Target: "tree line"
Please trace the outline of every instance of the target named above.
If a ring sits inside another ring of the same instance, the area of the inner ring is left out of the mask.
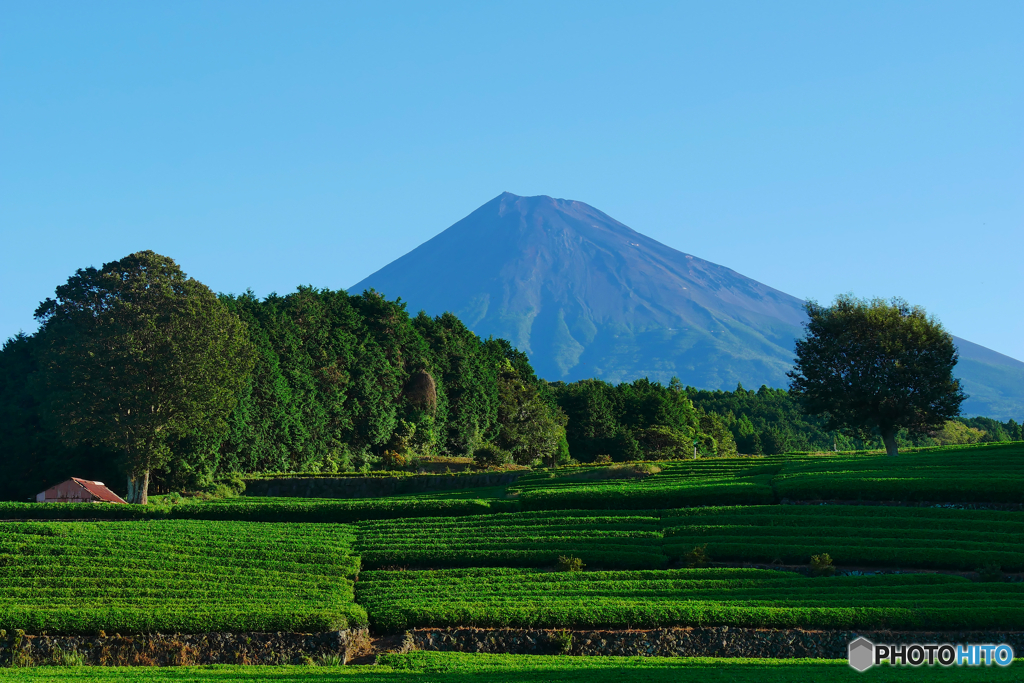
[[[371,290],[360,295],[303,287],[286,296],[216,295],[183,273],[171,259],[151,252],[140,252],[102,267],[80,270],[35,312],[41,328],[33,335],[20,334],[6,341],[0,355],[0,497],[20,500],[72,475],[128,482],[129,496],[141,501],[152,482],[159,490],[194,489],[228,473],[366,471],[404,454],[472,455],[479,447],[490,444],[521,465],[567,457],[563,416],[524,355],[502,339],[480,339],[452,314],[410,316],[401,300],[390,301]]]
[[[474,456],[479,464],[550,465],[747,454],[776,454],[796,450],[853,450],[880,446],[883,429],[842,423],[834,412],[807,410],[808,395],[828,398],[830,378],[813,374],[812,354],[804,354],[798,392],[776,389],[709,391],[686,387],[676,378],[666,385],[644,379],[614,385],[597,379],[550,383],[537,378],[526,356],[502,339],[480,339],[453,314],[411,316],[401,300],[390,301],[372,290],[356,295],[305,286],[286,296],[218,295],[182,272],[172,259],[150,252],[139,252],[101,267],[79,270],[36,310],[39,331],[10,338],[0,351],[0,498],[24,499],[69,476],[127,482],[128,499],[143,503],[151,484],[161,491],[199,489],[224,476],[264,472],[352,472],[395,467],[417,456]],[[887,407],[887,432],[900,446],[1022,439],[1021,425],[978,418],[955,418],[954,405],[900,405],[900,416]],[[942,333],[934,373],[956,397],[963,395],[949,373],[955,360]],[[848,300],[848,310],[863,317],[879,306],[891,322],[922,324],[916,308],[893,317],[891,307]],[[863,344],[866,368],[881,366],[871,344]],[[890,377],[883,385],[891,395],[900,387]],[[834,310],[811,306],[811,314],[831,315]]]

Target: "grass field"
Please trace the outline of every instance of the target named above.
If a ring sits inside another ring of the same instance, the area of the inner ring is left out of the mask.
[[[1024,584],[972,582],[961,577],[931,574],[905,574],[852,577],[811,578],[788,572],[735,568],[652,571],[566,572],[496,568],[428,571],[364,571],[357,585],[357,600],[368,609],[372,627],[384,632],[396,632],[415,627],[473,626],[499,628],[640,628],[720,625],[759,628],[939,630],[980,629],[1012,630],[1024,628]]]
[[[1024,680],[1024,670],[1019,664],[1008,667],[895,668],[876,667],[859,674],[842,660],[763,660],[741,659],[583,657],[475,654],[418,652],[405,655],[383,655],[376,666],[306,667],[221,666],[170,668],[68,668],[0,669],[0,681],[24,681],[32,683],[78,682],[83,683],[166,683],[190,681],[201,683],[243,683],[251,681],[275,681],[279,683],[433,683],[549,683],[555,681],[598,683],[642,682],[647,683],[841,683],[848,681],[883,683],[946,681],[952,683],[1015,682]]]
[[[352,529],[341,525],[309,525],[166,520],[162,521],[60,523],[54,522],[0,523],[0,629],[23,629],[32,633],[161,632],[262,631],[325,631],[367,623],[365,611],[353,601],[353,578],[359,567],[359,559],[351,555]]]

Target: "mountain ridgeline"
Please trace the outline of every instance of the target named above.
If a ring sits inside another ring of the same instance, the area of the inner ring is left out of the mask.
[[[528,354],[538,375],[550,381],[573,381],[592,377],[618,383],[644,377],[666,384],[676,376],[686,385],[707,389],[732,389],[740,383],[751,386],[787,387],[786,373],[793,365],[795,340],[802,335],[803,301],[716,264],[676,250],[639,233],[585,203],[542,196],[524,198],[505,192],[441,233],[350,288],[353,293],[373,289],[389,297],[402,297],[413,311],[422,309],[432,316],[450,310],[478,335],[504,338]],[[964,413],[1006,419],[1024,416],[1024,363],[956,337],[960,355],[958,374],[971,397],[965,404]]]

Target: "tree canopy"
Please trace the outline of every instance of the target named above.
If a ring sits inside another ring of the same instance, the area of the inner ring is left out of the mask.
[[[207,287],[185,275],[172,259],[144,250],[97,268],[81,269],[38,307],[35,316],[41,322],[39,366],[34,385],[42,406],[41,414],[51,430],[70,446],[89,443],[105,447],[120,455],[129,480],[128,501],[146,503],[150,471],[170,460],[172,440],[195,434],[215,436],[226,432],[227,420],[251,366],[251,351],[246,328]]]
[[[959,415],[960,406],[966,397],[953,373],[958,354],[951,335],[920,307],[910,305],[901,299],[864,301],[844,294],[828,308],[813,301],[807,303],[806,339],[796,341],[796,365],[789,374],[792,394],[807,413],[822,416],[828,429],[841,429],[858,434],[878,433],[890,455],[898,453],[896,435],[902,429],[921,434],[940,429],[946,421]]]

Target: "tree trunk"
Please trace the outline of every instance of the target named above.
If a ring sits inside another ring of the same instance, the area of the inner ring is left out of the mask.
[[[888,456],[896,456],[898,453],[898,448],[895,436],[896,436],[895,431],[883,433],[882,437],[886,450]]]
[[[128,478],[128,491],[126,501],[130,503],[144,505],[148,504],[148,489],[150,473],[149,468],[142,472],[141,476],[137,474],[131,474]]]

